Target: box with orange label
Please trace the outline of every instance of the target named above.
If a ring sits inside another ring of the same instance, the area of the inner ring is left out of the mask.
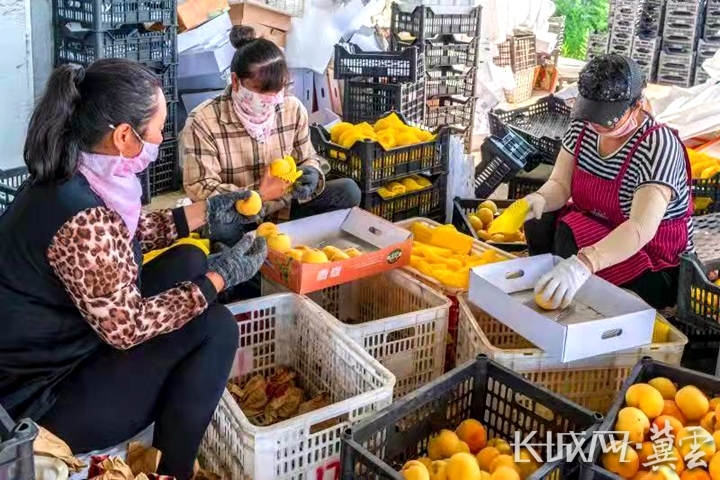
[[[413,234],[359,208],[353,208],[318,215],[277,225],[279,231],[289,238],[292,249],[287,249],[288,238],[277,239],[268,236],[268,256],[261,270],[263,275],[297,293],[305,294],[405,266],[409,264]],[[274,243],[286,243],[279,246]]]

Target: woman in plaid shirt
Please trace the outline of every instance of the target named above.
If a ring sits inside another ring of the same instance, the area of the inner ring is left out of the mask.
[[[232,63],[232,83],[223,94],[200,105],[189,115],[182,137],[185,191],[193,201],[200,201],[223,192],[251,189],[258,191],[263,200],[264,214],[278,221],[301,218],[330,211],[359,206],[361,194],[358,185],[350,179],[325,180],[324,176],[328,169],[327,163],[315,153],[310,141],[307,111],[296,97],[284,94],[289,81],[289,72],[283,52],[269,40],[255,37],[253,27],[235,26],[229,38],[237,50]],[[286,155],[293,156],[303,173],[290,194],[286,194],[289,184],[268,175],[267,164]],[[228,243],[236,242],[244,233],[240,225],[234,239],[212,239]]]

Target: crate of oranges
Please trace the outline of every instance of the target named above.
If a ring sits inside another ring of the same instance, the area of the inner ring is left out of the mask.
[[[513,200],[462,199],[457,197],[454,201],[452,224],[460,231],[482,241],[508,252],[523,252],[527,250],[526,238],[522,229],[516,233],[508,235],[502,234],[490,235],[488,230],[494,219],[514,202]]]

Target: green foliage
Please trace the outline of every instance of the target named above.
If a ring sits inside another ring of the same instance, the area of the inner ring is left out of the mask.
[[[588,34],[593,31],[605,32],[608,28],[609,0],[555,0],[557,10],[555,15],[565,15],[565,37],[562,49],[562,56],[583,60],[586,56]]]

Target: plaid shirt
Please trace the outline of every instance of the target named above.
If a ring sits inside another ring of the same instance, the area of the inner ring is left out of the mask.
[[[313,166],[321,172],[321,181],[311,200],[317,197],[324,189],[324,173],[327,169],[327,162],[317,155],[310,141],[307,111],[297,98],[287,94],[283,104],[277,107],[276,123],[265,143],[259,143],[248,134],[239,119],[233,107],[230,86],[223,94],[200,105],[189,115],[181,137],[181,151],[184,173],[183,177],[186,194],[194,201],[200,201],[217,194],[246,188],[257,189],[266,166],[274,160],[289,155],[293,156],[298,164]],[[280,220],[288,220],[290,211],[291,195],[286,195],[281,200],[265,202],[266,214]]]

